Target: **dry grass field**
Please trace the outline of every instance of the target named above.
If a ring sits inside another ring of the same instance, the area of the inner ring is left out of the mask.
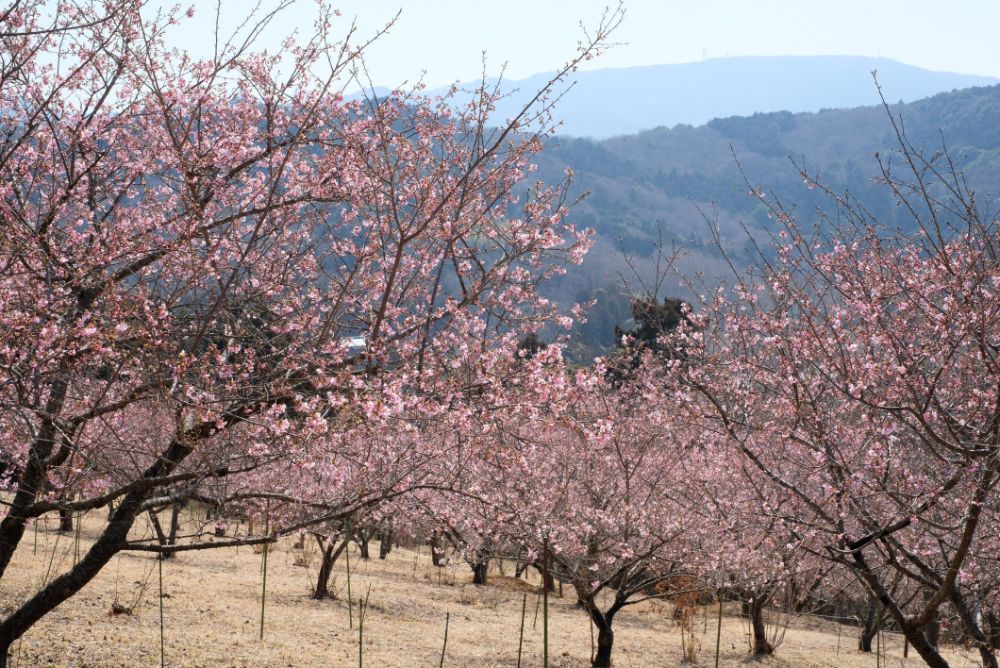
[[[344,557],[337,563],[336,600],[314,601],[308,597],[319,559],[307,553],[292,549],[292,539],[284,539],[269,552],[264,639],[258,639],[261,608],[261,555],[248,548],[183,553],[163,564],[164,663],[172,668],[193,667],[270,668],[359,666],[359,637],[355,604],[353,629],[349,627]],[[370,593],[364,628],[363,662],[372,668],[436,667],[440,664],[446,612],[451,614],[444,666],[488,668],[516,666],[522,594],[528,594],[523,667],[542,666],[542,618],[535,618],[537,580],[527,582],[492,573],[492,585],[480,588],[470,585],[470,570],[463,564],[447,570],[432,567],[426,546],[418,550],[395,549],[386,561],[361,561],[356,549],[351,555],[353,597]],[[93,583],[38,624],[16,648],[12,665],[20,667],[98,668],[160,666],[159,583],[156,558],[150,554],[119,554]],[[0,605],[5,612],[47,578],[69,566],[98,530],[97,522],[85,522],[79,534],[58,534],[54,517],[26,535],[7,576],[0,584]],[[681,634],[668,603],[644,603],[621,612],[616,621],[615,667],[621,668],[682,666]],[[774,667],[876,667],[876,656],[857,652],[854,628],[802,618],[793,621],[776,655],[759,664]],[[589,667],[591,640],[588,622],[567,590],[565,597],[551,599],[550,666]],[[745,622],[727,610],[722,626],[722,666],[749,666]],[[714,666],[716,607],[698,610],[695,628],[701,646],[700,665]],[[918,657],[902,658],[902,638],[886,633],[886,668],[923,665]],[[979,665],[975,653],[956,648],[948,654],[953,666]],[[132,614],[111,614],[114,603],[133,608]]]

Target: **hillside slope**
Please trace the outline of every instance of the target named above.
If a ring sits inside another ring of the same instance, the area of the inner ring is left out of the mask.
[[[773,227],[762,207],[749,195],[739,166],[752,184],[778,195],[786,206],[794,206],[804,221],[816,220],[816,208],[830,210],[830,202],[817,190],[806,189],[796,166],[801,164],[837,191],[847,189],[884,224],[912,231],[913,224],[885,190],[872,180],[878,171],[876,152],[895,166],[899,161],[893,129],[885,110],[878,105],[852,109],[801,113],[779,112],[715,119],[700,127],[663,128],[597,142],[583,139],[555,138],[542,155],[538,172],[544,180],[556,180],[569,165],[575,173],[574,191],[591,195],[570,214],[576,224],[596,229],[596,245],[583,264],[552,286],[552,296],[561,302],[579,301],[603,289],[613,296],[619,273],[626,269],[620,250],[638,258],[650,258],[661,229],[668,245],[681,245],[687,252],[684,269],[718,276],[727,269],[710,243],[705,216],[717,222],[738,263],[751,261],[751,252],[743,227],[763,239]],[[1000,192],[1000,85],[945,93],[912,103],[891,105],[892,112],[900,118],[910,141],[929,155],[946,147],[983,205]],[[591,347],[609,344],[611,333],[595,322],[582,334]],[[617,318],[628,310],[619,305],[613,308]]]

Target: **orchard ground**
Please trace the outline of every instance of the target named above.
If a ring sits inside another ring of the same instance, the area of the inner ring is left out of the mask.
[[[338,595],[336,600],[314,601],[309,596],[320,560],[315,545],[308,536],[303,550],[293,549],[294,538],[285,538],[269,550],[263,642],[259,639],[262,555],[248,547],[182,553],[163,563],[163,599],[165,664],[172,667],[330,667],[358,665],[358,610],[355,602],[351,629],[346,600],[345,560],[341,557],[331,589]],[[364,626],[363,665],[380,668],[439,665],[447,613],[451,613],[444,666],[494,668],[515,666],[523,595],[528,594],[522,666],[542,666],[542,615],[536,608],[539,581],[535,572],[529,581],[514,579],[508,563],[505,576],[494,566],[488,587],[471,586],[471,571],[463,562],[443,569],[432,566],[427,546],[394,549],[385,561],[377,560],[377,542],[372,542],[372,559],[364,562],[354,545],[350,556],[352,597],[370,596]],[[33,627],[13,650],[13,666],[97,667],[160,666],[159,586],[157,557],[148,553],[122,553],[81,592]],[[58,534],[56,516],[45,517],[22,541],[12,564],[21,577],[0,581],[0,606],[5,615],[47,578],[62,571],[89,546],[100,525],[94,512],[78,532]],[[615,667],[681,666],[681,632],[669,603],[654,601],[625,609],[616,620]],[[776,655],[759,663],[776,667],[875,667],[876,655],[857,652],[856,628],[813,618],[793,618]],[[550,598],[550,666],[589,667],[591,639],[586,618],[568,587],[561,599],[557,593]],[[733,604],[727,604],[722,627],[721,666],[755,665],[747,653],[747,627]],[[701,665],[714,666],[717,608],[714,604],[699,609],[696,626]],[[902,658],[902,636],[887,633],[885,666],[921,666],[919,657]],[[953,666],[979,665],[974,651],[951,647],[945,654]],[[134,533],[152,533],[147,520],[138,522]],[[112,614],[113,604],[132,609],[131,613]]]

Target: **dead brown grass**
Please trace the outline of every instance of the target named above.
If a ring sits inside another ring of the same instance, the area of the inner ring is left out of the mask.
[[[248,548],[186,553],[164,563],[165,664],[174,667],[343,667],[358,666],[357,602],[354,629],[349,628],[343,560],[339,562],[335,584],[338,600],[314,601],[309,596],[318,560],[305,567],[295,565],[296,553],[289,538],[270,551],[264,641],[259,641],[261,556]],[[439,665],[446,611],[451,613],[445,666],[486,668],[515,667],[522,595],[528,591],[523,667],[541,666],[542,614],[535,620],[537,578],[527,582],[496,574],[493,587],[472,587],[469,570],[461,563],[453,569],[434,569],[427,549],[393,551],[386,561],[364,561],[352,551],[352,592],[356,599],[371,587],[364,641],[364,666],[387,668]],[[158,579],[154,555],[121,554],[79,594],[38,623],[16,648],[13,665],[21,667],[92,668],[160,666]],[[616,621],[616,668],[681,666],[681,636],[668,604],[652,602],[622,612]],[[769,667],[875,667],[875,656],[857,653],[854,628],[813,621],[793,624],[776,656],[761,663]],[[56,534],[54,517],[38,527],[37,541],[30,529],[0,587],[0,606],[5,613],[48,578],[73,564],[76,536]],[[588,667],[591,643],[588,623],[567,589],[565,597],[550,600],[550,665],[554,667]],[[747,658],[746,627],[741,619],[726,612],[722,634],[722,666],[753,666]],[[713,605],[695,620],[696,631],[702,635],[700,665],[714,666],[716,610]],[[902,638],[886,633],[887,668],[922,666],[918,656],[902,659]],[[956,648],[949,656],[957,667],[978,664],[974,653]],[[97,516],[81,528],[80,555],[98,530]],[[112,603],[133,604],[132,614],[111,614]]]

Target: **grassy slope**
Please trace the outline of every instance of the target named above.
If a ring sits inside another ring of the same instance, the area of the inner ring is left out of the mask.
[[[174,667],[317,667],[358,665],[358,634],[348,626],[343,562],[339,563],[335,587],[341,599],[316,602],[307,597],[317,566],[315,554],[310,567],[296,566],[290,540],[284,540],[270,553],[265,640],[258,641],[261,557],[248,548],[182,554],[164,565],[166,665]],[[444,570],[432,568],[426,546],[416,550],[396,549],[387,560],[365,562],[352,552],[352,590],[356,598],[371,586],[369,615],[365,625],[364,665],[375,667],[438,666],[446,611],[451,615],[445,666],[490,668],[515,665],[522,591],[529,594],[524,666],[541,666],[542,619],[533,627],[536,579],[528,583],[498,576],[491,587],[477,588],[470,585],[470,570],[463,565]],[[156,562],[151,555],[124,554],[79,595],[45,619],[23,641],[14,665],[66,667],[159,666],[159,635]],[[667,603],[645,603],[622,612],[616,623],[616,667],[677,666],[681,663],[680,633]],[[776,667],[874,667],[875,656],[857,653],[854,628],[803,618],[794,621],[776,655],[763,664]],[[51,559],[56,571],[74,559],[74,535],[58,536],[54,517],[39,528],[36,547],[30,531],[0,589],[0,606],[5,611],[44,578]],[[590,635],[585,616],[575,607],[568,588],[564,598],[552,601],[550,666],[589,666]],[[727,608],[722,637],[722,666],[744,666],[746,658],[745,624]],[[714,665],[715,607],[699,612],[696,628],[702,646],[701,665]],[[902,637],[887,633],[888,665],[918,667],[920,658],[902,659]],[[148,586],[133,616],[108,614],[117,590],[119,602],[129,603],[144,581]],[[972,652],[957,650],[948,653],[958,667],[976,663]],[[90,520],[80,533],[83,550],[99,526]]]

